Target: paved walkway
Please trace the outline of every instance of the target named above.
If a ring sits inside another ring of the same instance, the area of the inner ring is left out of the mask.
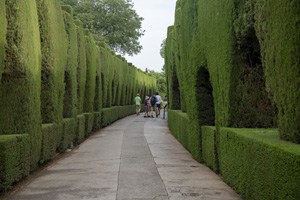
[[[191,156],[176,140],[170,133],[167,127],[166,121],[159,118],[150,119],[145,119],[141,116],[130,116],[115,123],[99,131],[62,159],[60,159],[45,169],[34,179],[7,198],[9,200],[238,200],[241,198],[215,174],[208,168],[196,162]]]

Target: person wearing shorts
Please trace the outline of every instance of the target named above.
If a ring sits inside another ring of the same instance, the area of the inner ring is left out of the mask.
[[[148,106],[149,108],[149,100],[150,102],[149,98],[150,100],[149,96],[146,96],[144,103],[144,113],[145,111],[144,117],[149,117],[149,111]]]
[[[140,114],[141,106],[141,99],[139,95],[139,93],[137,93],[137,95],[134,100],[136,105],[136,115],[139,115]]]
[[[156,105],[155,110],[156,116],[157,118],[160,114],[160,110],[162,101],[162,99],[158,92],[155,93],[156,101]]]

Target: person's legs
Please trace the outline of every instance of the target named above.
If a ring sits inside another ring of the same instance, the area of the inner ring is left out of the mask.
[[[147,116],[150,117],[151,115],[151,107],[152,106],[148,105],[148,111]]]
[[[156,103],[155,108],[155,114],[157,118],[158,116],[158,107]]]
[[[148,106],[146,106],[148,105],[144,106],[144,110],[145,112],[144,117],[147,117],[148,115]]]
[[[160,112],[161,104],[157,104],[157,112],[158,114],[156,115],[160,115]]]
[[[140,111],[140,105],[136,105],[136,115],[139,115]]]
[[[154,117],[154,114],[152,113],[155,113],[155,106],[151,106],[151,117]]]

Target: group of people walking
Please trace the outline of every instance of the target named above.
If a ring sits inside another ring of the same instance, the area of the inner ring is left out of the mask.
[[[162,106],[163,103],[162,98],[157,91],[154,95],[150,96],[150,95],[145,97],[144,104],[144,113],[145,111],[144,117],[150,117],[154,118],[154,116],[157,117],[160,115],[160,110]],[[136,110],[136,114],[138,115],[140,114],[141,106],[141,99],[139,94],[139,92],[135,98]],[[166,107],[167,103],[167,97],[165,97],[164,102],[164,107]]]

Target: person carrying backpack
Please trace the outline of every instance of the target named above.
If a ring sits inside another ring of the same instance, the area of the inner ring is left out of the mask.
[[[151,109],[151,117],[154,118],[153,112],[155,112],[156,108],[156,102],[157,102],[155,94],[153,95],[152,95],[150,99]]]

